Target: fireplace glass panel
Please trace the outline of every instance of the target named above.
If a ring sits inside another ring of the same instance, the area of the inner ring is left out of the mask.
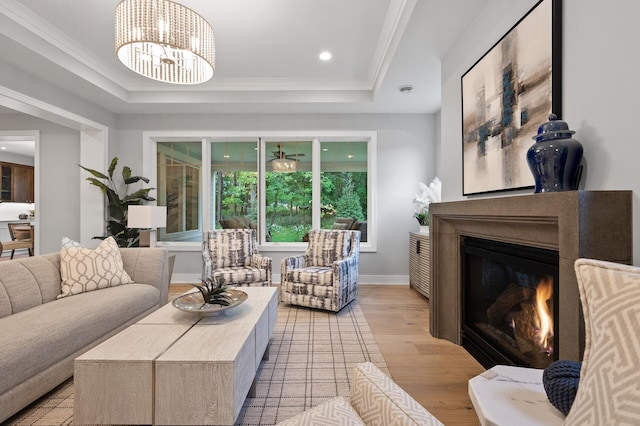
[[[463,323],[462,338],[463,346],[487,368],[499,364],[544,368],[557,358],[557,327],[554,321],[557,317],[558,251],[549,250],[469,237],[465,237],[462,244],[463,258]]]

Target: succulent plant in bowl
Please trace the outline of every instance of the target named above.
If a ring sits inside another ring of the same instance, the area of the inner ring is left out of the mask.
[[[210,277],[202,280],[202,284],[193,284],[200,292],[203,298],[205,304],[217,304],[223,306],[229,306],[233,301],[228,292],[228,287],[222,279],[217,279],[214,277]]]

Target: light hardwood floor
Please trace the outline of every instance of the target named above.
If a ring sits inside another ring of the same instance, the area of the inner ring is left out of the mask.
[[[407,286],[373,285],[360,285],[358,300],[385,360],[393,379],[416,400],[447,426],[458,425],[478,425],[479,423],[468,394],[467,385],[468,380],[484,371],[483,367],[461,347],[444,340],[433,338],[429,332],[429,309],[428,300]]]
[[[467,384],[468,380],[484,371],[483,367],[461,347],[444,340],[433,338],[429,332],[429,305],[427,300],[408,286],[394,285],[360,285],[358,300],[385,360],[393,379],[416,400],[447,426],[466,425],[479,425],[478,420],[468,395]],[[170,293],[182,293],[192,288],[190,285],[172,284]]]

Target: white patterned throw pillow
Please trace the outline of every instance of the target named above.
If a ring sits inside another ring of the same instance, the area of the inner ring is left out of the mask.
[[[575,263],[575,268],[585,320],[585,351],[576,398],[564,425],[640,425],[640,267],[629,266],[608,262],[585,259],[578,259]]]
[[[112,237],[108,237],[100,243],[96,249],[84,248],[79,244],[67,238],[63,239],[62,247],[60,252],[62,281],[60,298],[95,290],[126,284],[133,282],[130,277],[124,269],[123,263],[117,243]]]
[[[350,402],[353,407],[360,415],[366,425],[409,425],[432,426],[442,426],[442,423],[408,394],[388,376],[383,373],[380,369],[370,362],[357,364],[354,368],[354,373],[352,378]]]
[[[350,405],[347,397],[342,396],[338,396],[305,411],[299,414],[294,417],[277,424],[277,426],[366,426],[352,406]]]

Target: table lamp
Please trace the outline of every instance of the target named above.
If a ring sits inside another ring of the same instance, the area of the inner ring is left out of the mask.
[[[127,227],[132,228],[140,228],[139,239],[139,247],[156,247],[157,238],[156,233],[156,228],[166,227],[166,206],[138,205],[130,205],[128,209]]]

